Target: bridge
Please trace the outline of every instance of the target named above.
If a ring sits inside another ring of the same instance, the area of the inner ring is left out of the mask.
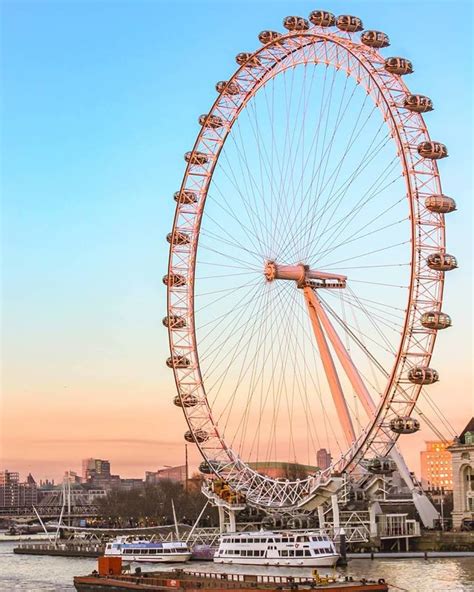
[[[66,512],[63,505],[41,505],[35,506],[38,513],[41,518],[46,520],[55,519],[59,519],[62,513],[64,517],[75,519],[80,519],[98,516],[98,508],[94,505],[73,506]],[[15,507],[4,507],[0,508],[0,519],[29,522],[37,521],[38,519],[33,506],[19,506]]]

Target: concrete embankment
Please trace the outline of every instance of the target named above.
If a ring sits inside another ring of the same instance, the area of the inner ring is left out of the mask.
[[[449,552],[451,551],[460,552],[464,551],[469,552],[474,552],[474,532],[453,532],[429,531],[423,533],[420,538],[415,539],[414,546],[414,551],[426,551]]]
[[[385,552],[363,553],[347,553],[347,559],[417,559],[424,558],[422,559],[445,558],[468,557],[474,557],[474,551],[471,552],[467,551],[451,551],[447,552],[437,551],[427,551],[423,552],[417,551],[411,552]]]

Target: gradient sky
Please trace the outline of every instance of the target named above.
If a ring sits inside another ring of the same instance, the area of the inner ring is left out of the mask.
[[[161,279],[168,263],[165,236],[171,227],[174,205],[171,194],[179,187],[184,169],[183,153],[191,147],[198,131],[197,116],[208,110],[215,97],[214,84],[235,70],[235,54],[258,47],[257,33],[266,28],[280,30],[283,17],[290,13],[305,15],[318,6],[308,2],[134,2],[38,2],[6,1],[2,3],[2,289],[2,411],[1,468],[31,472],[38,478],[59,477],[65,469],[80,470],[80,458],[91,456],[111,459],[113,471],[128,476],[143,476],[145,470],[183,461],[185,423],[180,411],[170,403],[175,390],[171,372],[166,368],[167,340],[161,320],[165,313],[165,291]],[[439,336],[434,359],[443,380],[434,388],[440,408],[459,432],[472,414],[472,64],[468,46],[472,36],[472,2],[330,2],[323,7],[337,14],[349,11],[360,16],[367,27],[386,31],[391,39],[390,55],[405,55],[414,61],[415,73],[407,82],[412,90],[432,97],[436,109],[426,117],[432,137],[447,144],[451,157],[440,164],[444,192],[457,200],[459,211],[448,218],[448,251],[458,257],[461,268],[448,276],[444,310],[453,316],[453,328]],[[418,454],[424,439],[433,439],[432,432],[421,432],[401,446],[413,468],[418,469]],[[199,456],[191,450],[191,458],[196,465]]]

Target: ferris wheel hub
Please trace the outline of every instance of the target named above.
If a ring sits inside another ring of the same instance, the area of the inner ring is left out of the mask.
[[[264,270],[264,274],[267,281],[271,282],[277,279],[295,281],[300,289],[306,286],[310,286],[314,288],[336,288],[340,289],[346,287],[347,276],[325,272],[323,271],[310,269],[308,265],[301,263],[294,265],[283,265],[277,264],[273,261],[267,261]]]

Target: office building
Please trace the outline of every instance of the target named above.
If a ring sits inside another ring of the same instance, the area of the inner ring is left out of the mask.
[[[453,490],[453,477],[451,459],[451,454],[447,449],[451,443],[443,441],[426,441],[426,449],[420,453],[421,463],[421,479],[423,487],[427,489],[438,489],[443,488],[446,490]]]

